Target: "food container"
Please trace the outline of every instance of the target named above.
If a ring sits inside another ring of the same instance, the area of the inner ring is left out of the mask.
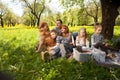
[[[82,62],[86,62],[90,60],[91,58],[91,52],[80,52],[74,48],[73,51],[73,58],[78,61]]]

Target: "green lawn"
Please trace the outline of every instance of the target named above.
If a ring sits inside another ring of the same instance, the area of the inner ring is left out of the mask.
[[[38,41],[38,30],[34,28],[25,28],[18,26],[20,27],[8,28],[0,28],[0,70],[3,71],[7,72],[16,80],[120,80],[120,74],[119,76],[120,70],[119,68],[111,68],[100,66],[95,65],[93,61],[92,60],[87,63],[81,63],[73,60],[61,59],[62,58],[57,59],[47,62],[42,61],[39,53],[35,53],[35,46]],[[94,32],[93,27],[89,26],[83,26],[87,28],[88,35],[90,35]],[[120,33],[120,29],[119,27],[115,27],[114,34],[115,32],[115,36],[118,36]],[[72,32],[74,31],[78,31],[80,27],[70,27],[70,31]],[[83,27],[82,25],[81,27]]]

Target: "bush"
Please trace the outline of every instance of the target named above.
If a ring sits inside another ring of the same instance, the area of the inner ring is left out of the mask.
[[[118,49],[120,49],[120,38],[114,38],[111,40],[114,47]]]

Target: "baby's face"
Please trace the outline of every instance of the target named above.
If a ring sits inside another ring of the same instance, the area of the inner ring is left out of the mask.
[[[101,34],[102,30],[102,27],[98,27],[95,31],[96,34]]]

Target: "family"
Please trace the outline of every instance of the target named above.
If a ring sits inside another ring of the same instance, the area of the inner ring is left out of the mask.
[[[91,47],[101,47],[101,46],[105,48],[108,48],[106,43],[105,42],[104,38],[101,34],[102,28],[101,24],[98,23],[94,25],[94,33],[91,37],[91,43],[90,45],[90,41],[88,39],[87,35],[86,28],[79,28],[81,29],[77,32],[75,32],[71,33],[69,30],[68,26],[62,24],[62,20],[61,19],[57,19],[59,20],[56,20],[56,27],[54,28],[50,31],[50,30],[47,23],[46,22],[42,22],[39,27],[39,31],[40,33],[39,37],[40,41],[39,39],[39,44],[36,51],[37,52],[42,52],[42,56],[43,61],[47,55],[52,59],[59,57],[64,57],[68,58],[72,56],[73,54],[73,48],[77,47],[78,46],[89,48],[90,46],[91,45]]]

